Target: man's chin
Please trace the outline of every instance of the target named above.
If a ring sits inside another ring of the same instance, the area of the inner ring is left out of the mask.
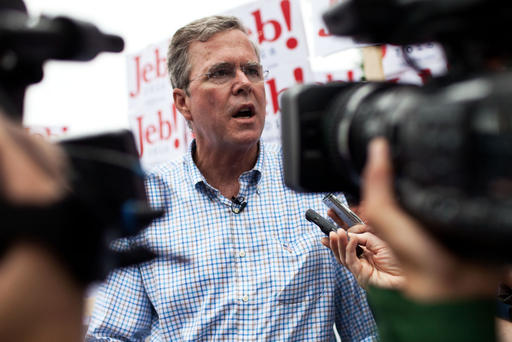
[[[254,133],[250,134],[243,134],[235,136],[230,139],[230,142],[233,147],[237,149],[242,148],[250,148],[258,143],[261,137],[261,133]]]

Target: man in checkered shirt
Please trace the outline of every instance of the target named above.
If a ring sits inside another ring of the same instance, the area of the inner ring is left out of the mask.
[[[153,207],[165,208],[166,214],[136,238],[119,242],[120,246],[134,244],[146,246],[159,255],[154,261],[116,271],[110,276],[99,293],[87,335],[87,341],[144,341],[148,335],[154,341],[335,341],[334,323],[342,341],[376,341],[376,327],[364,293],[352,276],[321,243],[322,232],[303,218],[305,211],[310,208],[326,214],[319,194],[298,194],[284,186],[280,148],[260,142],[265,119],[264,73],[257,49],[250,41],[242,24],[235,17],[213,16],[192,22],[176,32],[169,47],[168,64],[175,104],[192,129],[195,139],[182,159],[170,162],[148,174],[147,188]],[[189,262],[176,262],[170,255],[179,254]]]

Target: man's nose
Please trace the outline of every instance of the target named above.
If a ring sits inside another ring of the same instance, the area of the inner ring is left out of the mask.
[[[237,69],[234,80],[233,86],[233,90],[234,94],[247,93],[248,93],[252,92],[252,88],[253,84],[252,83],[248,78],[246,74],[240,69]]]

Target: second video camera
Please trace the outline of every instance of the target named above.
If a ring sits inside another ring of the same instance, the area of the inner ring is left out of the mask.
[[[422,1],[404,2],[393,0],[385,1],[356,0],[344,2],[327,13],[324,18],[330,31],[335,34],[352,36],[363,42],[402,44],[423,43],[427,41],[439,41],[445,49],[450,67],[448,74],[421,87],[380,82],[344,83],[321,85],[301,85],[290,89],[282,96],[282,133],[286,184],[298,191],[342,191],[353,200],[358,201],[361,182],[360,174],[365,164],[367,145],[372,138],[381,136],[387,139],[391,147],[397,195],[402,206],[426,225],[452,249],[467,256],[509,262],[512,256],[508,251],[512,238],[512,85],[512,73],[492,71],[488,63],[508,57],[511,48],[503,41],[497,42],[505,30],[503,16],[510,15],[511,9],[500,7],[497,1]],[[472,19],[493,21],[490,25],[476,29]],[[487,13],[495,13],[495,17],[486,17]],[[391,18],[395,25],[388,25]]]

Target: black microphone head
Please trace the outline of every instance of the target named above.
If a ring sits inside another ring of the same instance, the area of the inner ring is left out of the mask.
[[[105,43],[103,51],[108,52],[113,52],[115,53],[123,51],[124,47],[124,40],[120,36],[109,34],[104,34],[104,39]]]
[[[50,19],[48,24],[52,26],[55,32],[59,34],[61,39],[58,43],[58,52],[52,58],[63,60],[88,61],[96,57],[99,53],[106,52],[112,52],[116,53],[121,52],[124,48],[124,41],[120,36],[104,33],[91,23],[66,17],[58,17],[54,19]]]
[[[305,217],[308,221],[313,222],[314,222],[314,216],[315,218],[318,214],[312,209],[308,209],[305,214]]]

